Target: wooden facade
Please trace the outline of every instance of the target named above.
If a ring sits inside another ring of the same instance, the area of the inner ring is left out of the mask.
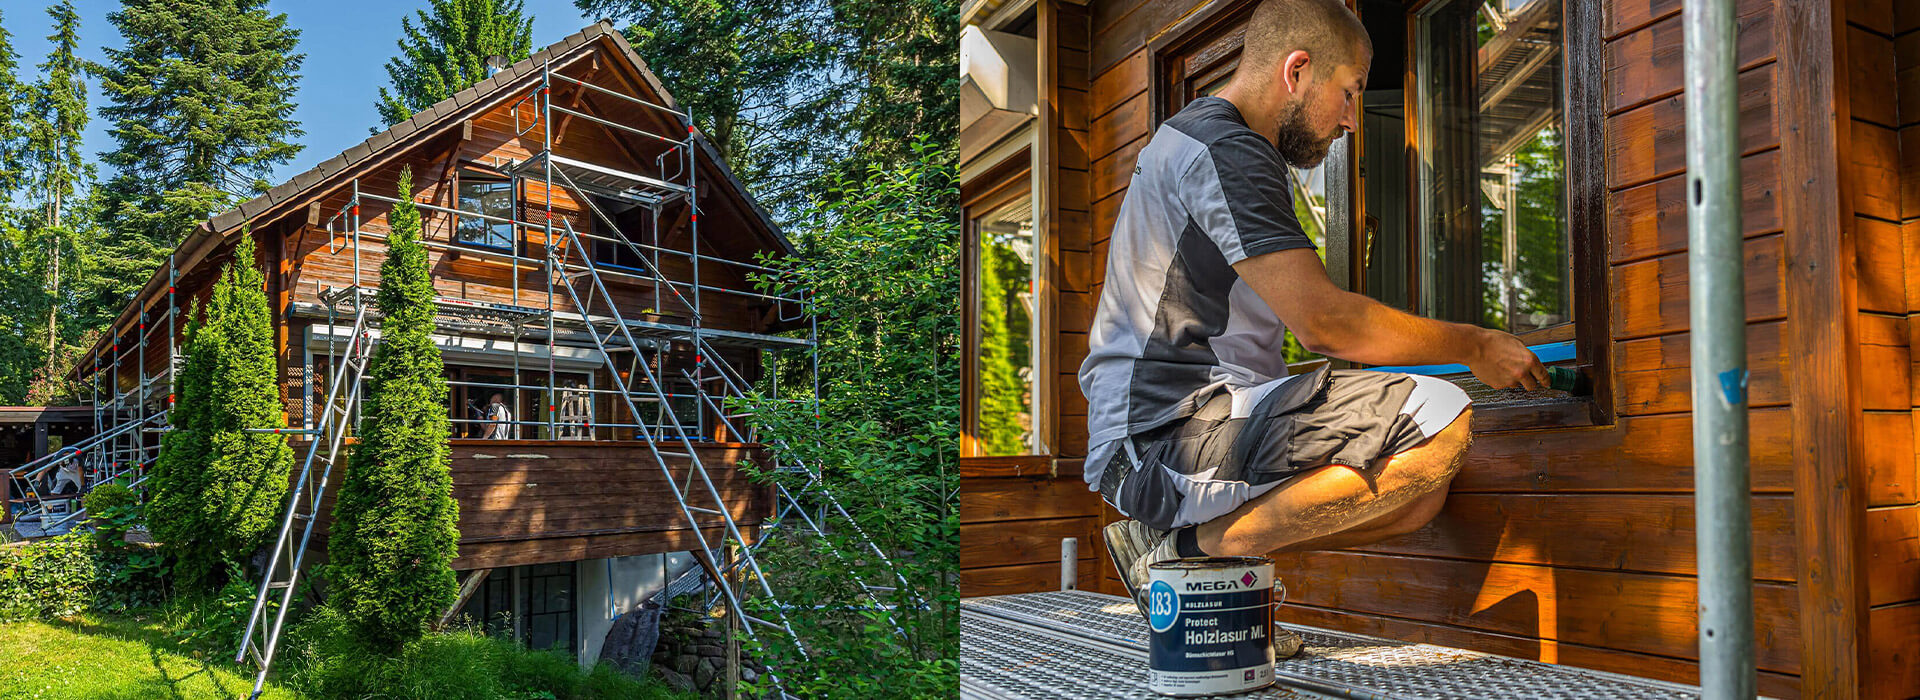
[[[1593,124],[1590,134],[1568,134],[1568,206],[1575,260],[1594,300],[1580,312],[1581,360],[1597,386],[1593,406],[1578,409],[1477,411],[1475,441],[1443,512],[1420,532],[1354,550],[1282,555],[1276,561],[1291,594],[1280,620],[1685,682],[1698,680],[1688,339],[1681,0],[1564,0],[1568,61],[1593,66],[1567,76],[1567,118]],[[1920,690],[1920,478],[1914,441],[1920,405],[1920,323],[1920,72],[1920,5],[1883,0],[1741,0],[1736,10],[1749,356],[1756,624],[1760,691],[1778,697],[1914,697]],[[1085,5],[1039,0],[1040,150],[1048,156],[1034,177],[1050,268],[1044,305],[1053,315],[1038,349],[1050,359],[1049,454],[962,459],[962,593],[969,596],[1052,589],[1058,585],[1059,537],[1082,537],[1082,588],[1120,592],[1098,540],[1098,525],[1117,518],[1079,478],[1085,447],[1085,405],[1075,378],[1106,267],[1106,242],[1139,151],[1158,122],[1156,75],[1185,34],[1246,6],[1238,0],[1119,0]],[[1350,283],[1357,264],[1351,234],[1366,214],[1350,139],[1328,159],[1328,259],[1335,282]],[[1416,1],[1363,1],[1366,22],[1405,22]],[[1373,73],[1413,71],[1406,47],[1380,47]]]
[[[672,99],[611,24],[601,22],[560,42],[209,222],[189,236],[175,254],[177,281],[164,266],[122,316],[96,354],[128,353],[108,382],[125,391],[165,368],[171,348],[160,325],[170,303],[184,310],[206,297],[242,234],[254,237],[257,265],[268,271],[287,421],[294,428],[318,419],[337,349],[319,336],[344,336],[353,318],[328,319],[324,291],[378,286],[391,204],[355,195],[406,196],[421,204],[472,212],[458,192],[462,177],[511,182],[512,218],[532,225],[510,225],[508,245],[485,251],[454,236],[460,215],[421,209],[433,289],[442,300],[507,304],[578,318],[582,311],[545,266],[548,210],[555,226],[704,255],[696,278],[691,255],[659,255],[659,277],[684,284],[679,296],[648,280],[643,268],[602,276],[622,319],[684,326],[697,315],[703,329],[767,337],[784,328],[772,300],[756,293],[744,270],[723,261],[753,262],[757,253],[791,254],[792,248],[689,121],[603,93],[602,89],[674,108]],[[649,451],[632,429],[606,425],[636,422],[615,394],[597,394],[588,428],[569,435],[540,424],[522,426],[514,439],[460,439],[471,432],[457,423],[451,461],[461,532],[457,570],[536,564],[699,549],[693,531]],[[616,232],[569,189],[547,192],[543,180],[502,174],[543,151],[602,167],[664,178],[690,137],[697,180],[698,214],[685,196],[664,206],[656,220],[643,210],[612,211]],[[535,352],[510,383],[547,386],[546,319],[519,328],[444,316],[435,332],[452,379],[508,374],[510,358]],[[771,491],[750,481],[737,464],[764,459],[763,446],[742,442],[712,421],[694,444],[737,524],[750,532],[772,511]],[[614,386],[612,365],[577,325],[556,332],[553,344],[573,355],[559,371],[603,390]],[[666,391],[694,392],[678,370],[692,371],[699,351],[681,339],[650,351]],[[719,356],[750,381],[761,374],[759,346],[714,340]],[[552,393],[534,387],[513,398],[515,418],[542,423],[553,410]],[[559,116],[544,124],[530,100],[550,88],[554,104],[592,117]],[[667,458],[683,488],[692,491],[685,457]],[[558,80],[543,88],[542,67],[599,87]],[[585,252],[611,269],[625,251]],[[462,388],[455,386],[451,414],[464,419]],[[706,517],[708,542],[724,528],[718,517]],[[695,310],[686,301],[696,280],[704,291]],[[630,383],[642,381],[634,367],[621,363],[621,376]],[[400,176],[411,170],[411,191],[399,192]],[[604,302],[586,311],[601,317],[610,314]],[[344,218],[358,217],[358,237]],[[713,416],[694,399],[691,411]]]

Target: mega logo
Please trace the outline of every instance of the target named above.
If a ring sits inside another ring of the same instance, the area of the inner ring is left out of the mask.
[[[1237,581],[1229,580],[1219,581],[1190,581],[1185,584],[1187,592],[1208,592],[1236,590],[1242,587]]]
[[[1148,620],[1154,632],[1165,632],[1172,628],[1177,619],[1178,603],[1178,595],[1166,581],[1156,580],[1151,583],[1148,594]]]

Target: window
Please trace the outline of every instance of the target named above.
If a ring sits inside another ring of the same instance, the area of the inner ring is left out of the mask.
[[[518,200],[513,180],[468,170],[458,174],[458,209],[492,218],[483,218],[476,216],[458,216],[455,228],[455,241],[460,244],[513,252],[516,247],[515,225],[509,222],[516,218]]]
[[[1526,334],[1571,323],[1574,303],[1564,183],[1563,58],[1559,0],[1444,0],[1419,13],[1416,19],[1415,90],[1419,152],[1417,214],[1420,255],[1418,308],[1423,315]]]
[[[968,295],[964,310],[968,362],[964,374],[963,456],[1007,456],[1036,454],[1042,449],[1038,435],[1038,358],[1035,352],[1037,245],[1028,152],[1023,151],[980,180],[989,183],[963,195],[966,226],[964,279]]]
[[[1334,280],[1391,305],[1426,316],[1502,329],[1514,333],[1543,354],[1580,367],[1607,367],[1602,161],[1599,156],[1601,67],[1597,1],[1591,0],[1433,0],[1423,3],[1353,0],[1374,44],[1374,60],[1361,106],[1360,134],[1336,145],[1324,163],[1311,171],[1296,171],[1296,209],[1303,227],[1320,243]],[[1237,68],[1251,1],[1214,0],[1153,41],[1149,48],[1156,124],[1199,96],[1219,91]],[[1475,421],[1479,430],[1611,422],[1606,371],[1587,371],[1592,396],[1491,390],[1465,375],[1448,375],[1475,396],[1482,409],[1513,405],[1511,414],[1482,410]],[[1304,356],[1290,341],[1289,360]]]

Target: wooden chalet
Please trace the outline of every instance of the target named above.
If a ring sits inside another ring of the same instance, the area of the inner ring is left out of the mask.
[[[791,255],[793,248],[617,30],[604,21],[554,44],[196,228],[121,315],[80,377],[96,384],[100,411],[122,417],[156,412],[170,400],[167,370],[190,300],[204,299],[241,236],[253,236],[259,265],[268,272],[287,421],[295,429],[319,421],[333,368],[348,347],[354,315],[346,299],[378,286],[387,220],[402,169],[412,169],[411,199],[419,205],[439,312],[434,340],[441,345],[451,392],[451,459],[460,533],[456,570],[494,570],[466,606],[476,618],[492,621],[511,611],[515,631],[535,647],[559,645],[591,660],[610,621],[692,563],[693,531],[638,431],[680,444],[672,425],[683,425],[739,527],[750,534],[772,512],[771,491],[750,482],[738,463],[766,459],[763,447],[733,432],[715,410],[723,396],[716,370],[745,385],[762,377],[772,350],[810,351],[812,341],[781,332],[807,329],[795,302],[758,291],[750,279],[758,254]],[[646,385],[653,376],[663,397],[635,415],[614,387]],[[581,321],[616,317],[635,338],[639,357]],[[721,541],[721,519],[700,515],[708,542]],[[511,413],[510,425],[487,410],[496,394]],[[687,459],[667,457],[685,488]],[[599,284],[614,303],[594,298]]]
[[[1358,549],[1277,556],[1290,596],[1278,620],[1688,683],[1698,681],[1689,373],[1681,0],[1351,0],[1375,46],[1359,134],[1340,140],[1320,168],[1299,174],[1301,210],[1311,212],[1335,283],[1421,314],[1505,327],[1587,375],[1590,391],[1523,395],[1472,387],[1476,442],[1443,512],[1423,531]],[[1760,692],[1777,697],[1915,697],[1920,692],[1920,490],[1914,439],[1920,372],[1914,356],[1920,283],[1920,5],[1890,0],[1740,0],[1736,12],[1749,353],[1754,595]],[[1099,541],[1100,526],[1119,517],[1082,483],[1086,406],[1075,377],[1107,266],[1107,241],[1137,154],[1159,122],[1233,72],[1249,3],[1242,0],[970,0],[963,9],[963,196],[967,220],[961,527],[963,597],[1059,588],[1062,538],[1076,538],[1080,588],[1120,593]],[[1017,388],[1013,409],[982,391],[1011,377]]]

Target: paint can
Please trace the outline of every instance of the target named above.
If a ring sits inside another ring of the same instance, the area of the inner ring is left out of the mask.
[[[1149,565],[1148,620],[1150,628],[1149,689],[1161,695],[1190,696],[1239,693],[1265,687],[1274,682],[1274,660],[1271,636],[1271,607],[1274,579],[1272,561],[1264,557],[1211,557],[1169,561]]]

